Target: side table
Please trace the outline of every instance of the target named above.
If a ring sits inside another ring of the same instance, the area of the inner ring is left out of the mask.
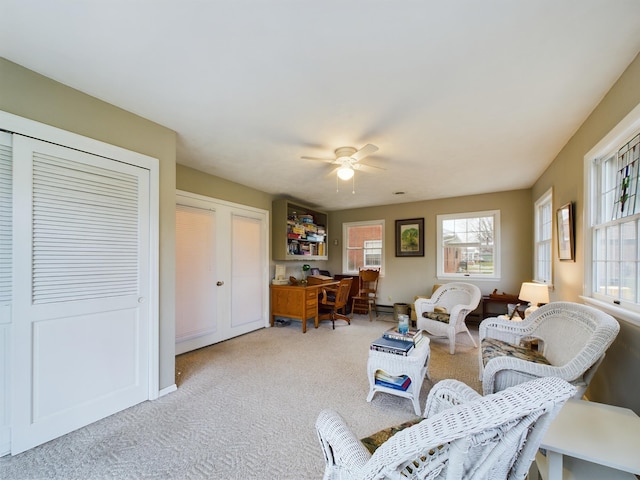
[[[573,478],[582,480],[593,479],[631,479],[640,473],[640,457],[637,450],[640,443],[640,418],[630,409],[570,398],[550,425],[540,445],[541,449],[546,450],[546,458],[539,452],[530,472],[530,478],[536,479],[536,463],[544,480],[558,480]]]
[[[406,356],[396,354],[370,350],[367,367],[367,372],[370,385],[370,389],[367,398],[367,402],[371,402],[376,392],[382,392],[410,399],[413,404],[416,415],[421,415],[421,410],[419,402],[419,396],[424,378],[428,376],[428,364],[430,356],[430,343],[429,338],[425,335],[417,346]],[[406,391],[386,387],[375,383],[375,374],[378,370],[382,370],[388,374],[394,376],[406,375],[412,380]]]

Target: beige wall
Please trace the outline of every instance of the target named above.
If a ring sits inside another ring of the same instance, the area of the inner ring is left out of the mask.
[[[0,110],[147,155],[159,159],[160,169],[160,302],[159,310],[160,332],[160,388],[165,388],[175,383],[175,190],[175,169],[176,135],[173,131],[47,78],[0,57]]]
[[[485,295],[497,288],[499,292],[518,293],[521,283],[532,279],[532,236],[533,212],[530,189],[506,192],[435,200],[331,212],[329,218],[329,261],[327,265],[331,273],[339,273],[342,269],[342,223],[347,222],[384,219],[385,223],[385,274],[379,285],[379,303],[389,305],[396,303],[413,303],[414,296],[428,294],[435,283],[444,283],[436,277],[436,215],[493,210],[500,210],[501,220],[501,280],[472,280]],[[425,257],[395,257],[395,219],[425,218]],[[338,246],[333,245],[335,238],[340,242]]]
[[[199,171],[179,164],[176,167],[176,189],[185,191],[213,198],[261,209],[267,210],[271,212],[273,196],[264,192],[211,175]]]
[[[553,277],[554,289],[550,300],[578,301],[582,293],[584,273],[584,223],[585,219],[584,204],[584,156],[635,107],[640,103],[640,55],[634,60],[558,155],[532,188],[534,201],[552,186],[554,195],[554,210],[570,201],[575,203],[576,262],[559,261],[554,249]],[[640,367],[640,328],[620,319],[621,331],[596,375],[587,394],[592,400],[626,406],[640,414],[640,388],[637,378]]]
[[[436,214],[500,209],[502,234],[502,280],[495,282],[485,281],[476,283],[485,294],[495,289],[516,294],[521,282],[532,278],[533,201],[552,186],[554,193],[554,209],[570,201],[575,202],[576,220],[576,262],[554,262],[554,289],[551,300],[579,301],[584,270],[583,239],[583,155],[640,102],[640,59],[636,58],[622,76],[530,190],[526,190],[377,207],[330,212],[329,233],[329,262],[318,265],[335,273],[341,272],[341,222],[377,219],[385,219],[387,247],[385,254],[386,274],[380,284],[381,303],[411,302],[414,295],[428,293],[436,281]],[[175,188],[238,203],[271,210],[271,195],[175,164],[176,136],[172,131],[39,75],[0,58],[0,109],[15,114],[149,155],[160,159],[160,246],[161,250],[160,273],[160,386],[165,387],[174,383],[175,297]],[[621,321],[622,330],[588,392],[592,399],[627,406],[640,413],[640,392],[636,379],[639,366],[640,328]],[[425,257],[396,258],[394,253],[395,219],[425,217]],[[287,264],[294,272],[300,267],[295,261]],[[333,246],[333,239],[339,239],[339,246]]]

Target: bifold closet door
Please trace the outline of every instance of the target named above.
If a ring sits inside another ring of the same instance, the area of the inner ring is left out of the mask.
[[[14,205],[14,282],[13,319],[15,336],[12,363],[12,454],[18,453],[141,402],[149,398],[150,330],[150,173],[147,169],[19,135],[13,135],[14,168]]]

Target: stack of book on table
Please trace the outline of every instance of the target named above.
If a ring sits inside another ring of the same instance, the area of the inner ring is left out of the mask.
[[[384,332],[383,337],[391,339],[400,340],[414,343],[414,345],[418,345],[423,338],[423,330],[410,330],[406,333],[400,333],[397,327],[394,327]]]
[[[418,345],[423,339],[423,334],[422,330],[409,330],[409,332],[405,334],[400,333],[397,328],[392,328],[384,332],[383,336],[375,340],[371,344],[370,349],[381,352],[402,355],[406,356],[410,354],[414,347]]]
[[[406,391],[411,383],[411,379],[407,375],[395,376],[390,375],[385,372],[381,370],[378,370],[375,375],[375,383],[378,385],[398,390]]]

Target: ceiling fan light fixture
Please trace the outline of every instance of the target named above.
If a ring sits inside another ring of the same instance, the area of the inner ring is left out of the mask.
[[[348,165],[344,165],[338,169],[337,172],[338,177],[342,180],[347,180],[351,179],[354,175],[354,171],[352,167]]]

